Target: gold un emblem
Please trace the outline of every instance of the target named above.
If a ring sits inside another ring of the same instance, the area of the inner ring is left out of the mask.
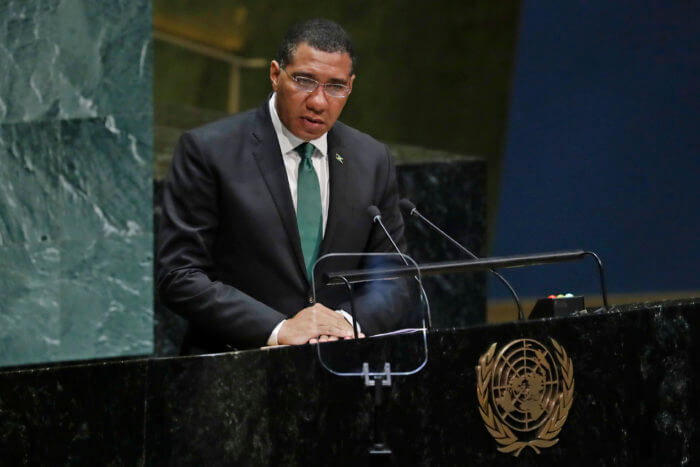
[[[574,385],[573,366],[564,349],[554,339],[550,339],[555,352],[551,353],[546,346],[533,339],[519,339],[511,342],[496,353],[497,343],[493,344],[480,358],[476,370],[479,411],[487,429],[499,445],[498,450],[504,453],[511,453],[517,457],[527,446],[539,454],[541,448],[549,448],[558,442],[558,435],[566,420],[573,401]]]

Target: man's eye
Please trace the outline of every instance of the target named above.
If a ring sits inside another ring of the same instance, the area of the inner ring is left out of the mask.
[[[307,86],[311,86],[315,85],[316,82],[312,79],[304,77],[296,77],[296,81],[301,85]]]

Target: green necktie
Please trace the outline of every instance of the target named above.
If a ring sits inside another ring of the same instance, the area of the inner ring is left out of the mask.
[[[306,141],[295,148],[302,158],[298,170],[297,193],[297,222],[307,273],[310,279],[313,264],[317,259],[322,238],[322,209],[319,180],[312,164],[312,155],[314,151],[314,146]]]

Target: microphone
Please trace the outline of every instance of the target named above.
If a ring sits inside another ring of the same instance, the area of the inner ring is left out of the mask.
[[[416,216],[444,238],[445,238],[462,251],[474,259],[478,259],[478,257],[465,247],[450,236],[421,214],[410,200],[404,198],[399,201],[399,205],[405,216]],[[518,311],[518,320],[524,320],[524,317],[521,305],[517,294],[507,280],[499,273],[492,269],[489,269],[509,290],[516,304]]]
[[[367,211],[368,215],[371,217],[373,222],[378,222],[376,221],[381,220],[381,213],[377,206],[373,205],[369,205],[371,206],[368,206]]]
[[[410,216],[414,215],[414,211],[416,213],[418,212],[416,207],[411,201],[406,198],[404,198],[399,201],[399,205],[401,210],[405,215]]]
[[[372,222],[380,225],[386,236],[390,241],[394,248],[401,258],[406,266],[409,266],[409,263],[386,228],[382,220],[381,212],[378,207],[374,205],[370,205],[367,209],[368,215],[372,218]],[[421,282],[418,278],[418,276],[413,276],[419,286],[421,294],[421,298],[426,306],[426,312],[428,320],[428,328],[432,328],[432,321],[429,303],[425,290]]]
[[[372,222],[380,225],[384,232],[386,236],[390,241],[394,248],[400,255],[405,265],[409,265],[408,261],[403,257],[403,254],[386,228],[382,220],[381,212],[378,207],[374,205],[370,205],[367,209],[368,215],[372,218]]]

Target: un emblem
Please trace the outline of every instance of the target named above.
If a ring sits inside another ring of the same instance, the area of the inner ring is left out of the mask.
[[[477,396],[479,403],[480,414],[488,431],[500,446],[499,451],[517,456],[528,446],[539,454],[541,448],[551,447],[559,441],[557,437],[565,422],[572,404],[574,388],[573,366],[564,349],[554,339],[550,339],[553,347],[554,353],[535,339],[519,339],[511,342],[496,353],[497,343],[493,344],[480,358],[476,369],[477,379]]]

